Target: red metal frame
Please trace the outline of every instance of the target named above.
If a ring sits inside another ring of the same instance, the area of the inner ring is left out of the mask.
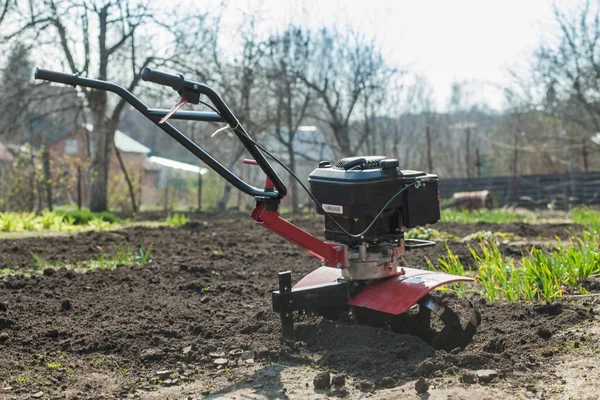
[[[281,218],[278,211],[274,211],[266,210],[266,206],[264,203],[259,205],[252,211],[251,216],[257,223],[262,225],[285,239],[294,243],[304,248],[311,254],[324,261],[324,266],[342,269],[346,267],[347,253],[347,247],[341,244],[323,241],[285,220]]]
[[[256,206],[250,215],[257,223],[262,225],[285,239],[302,247],[310,253],[323,261],[325,266],[341,269],[345,268],[347,263],[347,247],[338,243],[324,242],[312,235],[289,222],[281,218],[279,212],[265,209],[267,204],[263,203]],[[273,184],[269,177],[265,177],[265,190],[273,190]],[[259,165],[254,159],[244,159],[242,163],[252,165]]]

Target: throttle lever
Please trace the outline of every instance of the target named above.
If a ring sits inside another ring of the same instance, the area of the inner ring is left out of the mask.
[[[167,121],[170,117],[188,102],[187,98],[183,95],[182,95],[181,99],[177,102],[175,106],[158,122],[158,124],[162,124]]]

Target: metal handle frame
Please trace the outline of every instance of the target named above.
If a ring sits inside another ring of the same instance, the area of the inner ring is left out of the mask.
[[[191,140],[184,134],[168,122],[161,124],[157,122],[170,111],[162,109],[151,109],[144,103],[123,87],[113,83],[105,81],[80,77],[76,74],[67,74],[35,68],[34,78],[75,86],[81,86],[115,93],[123,99],[203,162],[239,190],[251,196],[278,200],[284,197],[287,193],[285,185],[262,153],[255,145],[246,131],[230,109],[215,90],[205,84],[186,80],[180,74],[181,90],[188,92],[206,95],[214,105],[218,112],[177,111],[171,118],[178,120],[205,121],[210,122],[226,122],[272,182],[277,190],[268,190],[256,188],[244,181],[224,166],[206,151]],[[152,75],[153,71],[145,69],[142,73],[142,79],[152,81]]]

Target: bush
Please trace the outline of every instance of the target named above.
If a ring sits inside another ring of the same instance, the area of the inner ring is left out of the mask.
[[[112,224],[118,221],[118,217],[112,213],[108,212],[103,212],[97,213],[86,210],[72,210],[68,211],[57,211],[56,213],[65,217],[66,218],[71,217],[74,221],[74,225],[84,225],[88,224],[92,221],[98,219]]]

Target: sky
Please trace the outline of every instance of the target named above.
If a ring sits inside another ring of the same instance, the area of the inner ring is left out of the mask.
[[[503,97],[501,88],[510,83],[509,69],[524,73],[535,49],[542,40],[552,40],[557,30],[553,17],[553,0],[371,0],[367,1],[313,0],[230,0],[223,15],[222,31],[233,31],[245,13],[251,11],[258,14],[265,29],[281,29],[290,22],[316,27],[333,23],[342,26],[349,24],[365,34],[376,39],[389,63],[400,68],[408,68],[412,73],[424,76],[432,86],[438,108],[445,109],[449,101],[451,87],[454,82],[469,81],[473,93],[471,102],[486,102],[491,108],[502,109]],[[576,1],[556,0],[558,7],[568,6]]]

